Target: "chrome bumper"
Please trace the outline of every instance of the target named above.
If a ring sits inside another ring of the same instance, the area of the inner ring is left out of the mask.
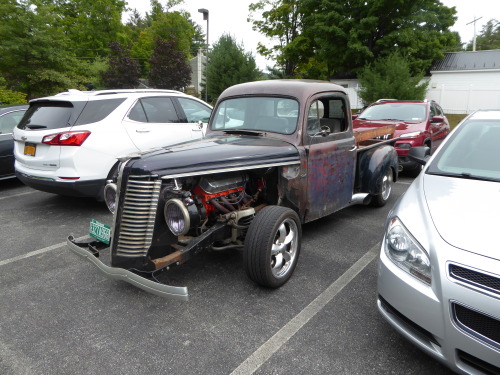
[[[109,278],[121,280],[129,283],[147,292],[163,297],[186,301],[188,300],[188,292],[187,287],[178,287],[166,285],[143,277],[137,274],[123,268],[111,267],[105,264],[98,259],[98,251],[94,251],[89,246],[91,242],[76,243],[73,236],[69,236],[67,240],[67,244],[70,250],[79,255],[87,259]]]

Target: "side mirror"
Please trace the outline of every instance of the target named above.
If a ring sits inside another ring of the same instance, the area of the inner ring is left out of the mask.
[[[352,120],[356,120],[354,119],[358,118],[359,114],[353,114],[352,116]]]
[[[441,122],[445,121],[444,120],[444,117],[442,116],[433,116],[431,120],[432,123]]]
[[[420,146],[416,147],[413,147],[409,149],[408,156],[410,159],[422,165],[425,165],[430,157],[430,148],[426,146]]]

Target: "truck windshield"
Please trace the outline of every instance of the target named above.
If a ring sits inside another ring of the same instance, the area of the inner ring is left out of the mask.
[[[500,121],[496,120],[471,120],[462,125],[452,137],[439,152],[434,159],[428,170],[429,174],[452,176],[460,178],[500,181],[500,147],[497,146],[500,139]]]
[[[211,125],[211,130],[246,130],[290,134],[294,133],[297,127],[299,108],[297,100],[287,98],[264,97],[246,97],[240,98],[227,99],[219,103],[215,110]]]

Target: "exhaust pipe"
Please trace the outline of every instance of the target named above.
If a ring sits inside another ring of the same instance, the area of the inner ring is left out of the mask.
[[[350,205],[358,205],[356,204],[368,205],[371,201],[371,195],[367,193],[357,193],[352,196],[350,203]]]

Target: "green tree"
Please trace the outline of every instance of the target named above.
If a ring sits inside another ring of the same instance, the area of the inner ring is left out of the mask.
[[[178,50],[175,41],[172,37],[168,42],[162,39],[157,39],[153,55],[150,60],[150,66],[149,83],[152,87],[164,89],[169,89],[180,90],[188,86],[191,81],[191,68],[188,61],[186,53]]]
[[[63,27],[54,25],[54,20],[58,18],[57,7],[49,1],[25,0],[5,0],[0,3],[0,33],[1,37],[0,50],[0,73],[6,80],[8,89],[25,92],[29,98],[50,95],[71,88],[75,88],[82,84],[78,77],[82,78],[82,74],[74,74],[74,68],[79,64],[73,53],[67,50],[67,46],[72,45]]]
[[[102,79],[105,87],[109,88],[128,89],[137,87],[139,84],[140,70],[140,66],[138,62],[130,57],[129,53],[117,42],[111,42],[109,47],[111,50],[111,55],[108,64],[108,69],[102,73]]]
[[[394,53],[388,56],[380,58],[365,67],[358,76],[359,80],[362,85],[359,94],[365,103],[370,103],[382,98],[393,98],[401,100],[423,100],[428,86],[428,81],[422,83],[423,73],[416,75],[412,74],[409,62],[400,53]]]
[[[357,72],[370,62],[380,57],[388,56],[396,49],[406,56],[414,73],[429,68],[433,61],[444,57],[443,50],[457,44],[457,34],[448,30],[456,20],[454,7],[448,8],[438,0],[351,0],[347,2],[335,0],[263,0],[251,5],[251,10],[261,10],[265,8],[262,21],[254,21],[254,27],[266,36],[275,38],[280,42],[272,48],[278,62],[291,60],[299,69],[294,71],[294,76],[306,73],[309,65],[314,66],[314,75],[324,71],[329,76],[336,72]]]
[[[57,7],[58,17],[54,19],[53,24],[63,27],[65,33],[71,41],[71,47],[74,51],[75,55],[80,58],[90,58],[98,56],[107,56],[109,53],[108,46],[111,41],[118,40],[122,40],[124,36],[124,26],[121,21],[122,14],[125,9],[125,0],[53,0]]]
[[[254,57],[251,54],[244,51],[243,46],[238,45],[236,41],[229,34],[223,34],[213,46],[208,55],[208,62],[206,80],[206,87],[208,87],[208,102],[217,99],[221,92],[230,86],[240,83],[248,82],[257,80],[261,77],[261,73],[257,68]]]
[[[500,49],[500,22],[495,19],[490,19],[483,27],[480,33],[476,38],[476,50],[485,50]],[[467,45],[466,49],[471,52],[473,48],[473,39]]]

